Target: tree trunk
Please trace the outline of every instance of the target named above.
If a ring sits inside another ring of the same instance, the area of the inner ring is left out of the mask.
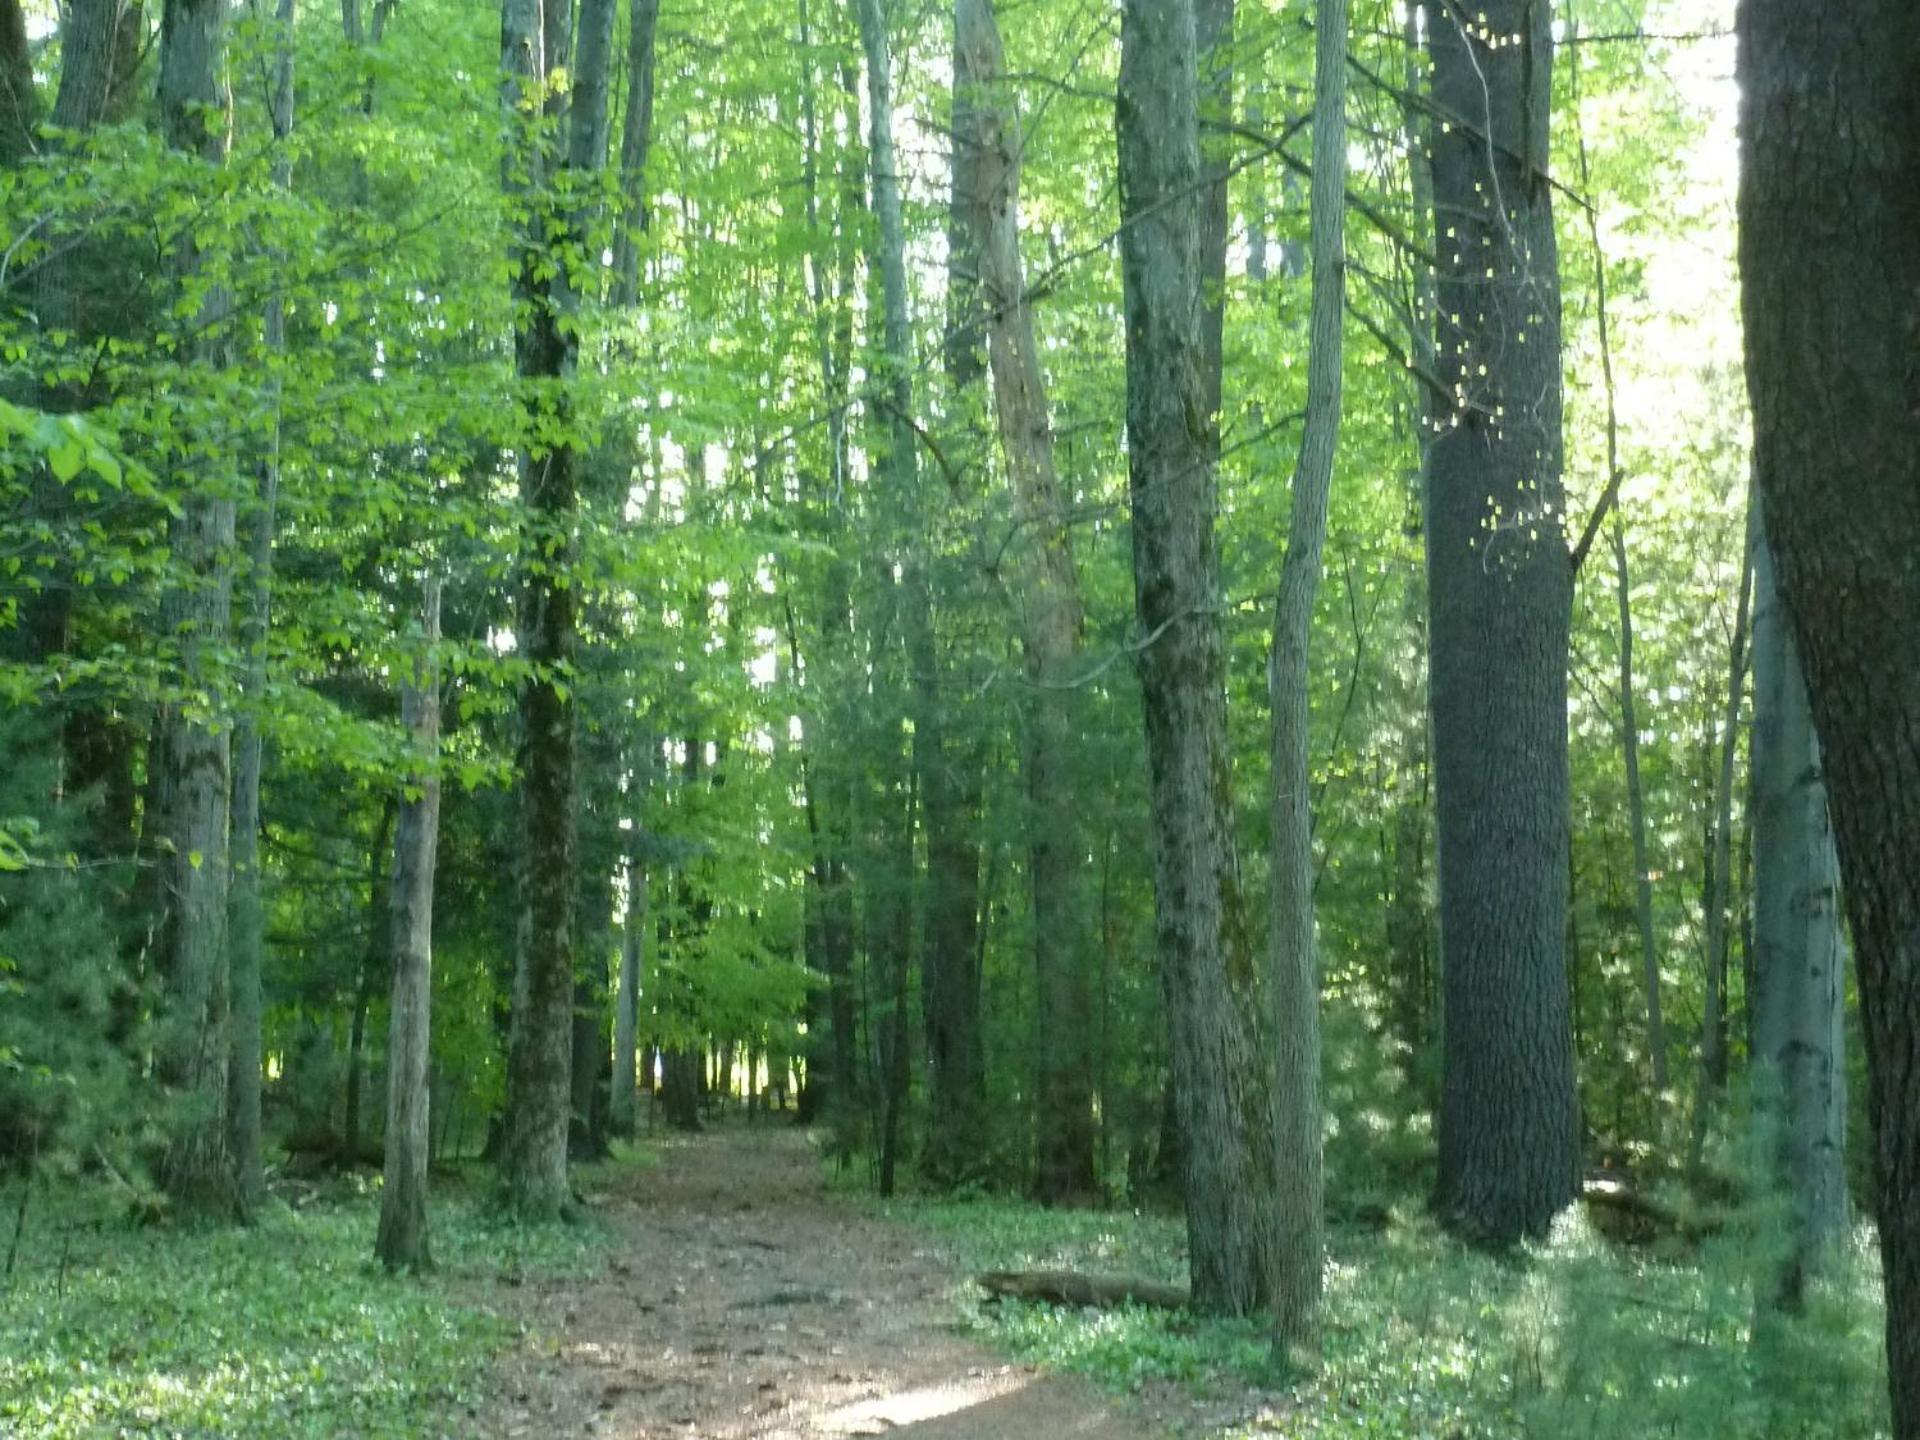
[[[629,31],[627,57],[628,90],[623,123],[620,168],[624,220],[618,229],[615,250],[616,296],[618,303],[630,307],[638,302],[640,271],[639,240],[649,227],[646,187],[646,173],[650,153],[655,92],[655,44],[660,0],[629,0]]]
[[[251,1213],[265,1196],[261,1120],[264,916],[259,868],[260,794],[263,765],[260,711],[265,702],[275,516],[281,470],[278,381],[270,383],[273,420],[247,530],[249,609],[241,631],[243,703],[234,728],[236,763],[232,801],[230,958],[233,1005],[229,1083],[230,1090],[229,1139],[238,1199],[244,1213]],[[283,192],[291,186],[294,87],[293,56],[294,0],[278,0],[271,108],[276,147],[273,182]],[[270,358],[285,355],[285,299],[277,293],[266,301],[262,342]]]
[[[510,1045],[504,1167],[510,1205],[528,1218],[551,1218],[568,1205],[567,1148],[571,1098],[574,910],[576,885],[574,705],[567,670],[576,647],[575,591],[569,574],[577,545],[577,454],[570,436],[571,406],[565,387],[578,362],[577,299],[566,265],[548,269],[546,231],[556,219],[569,237],[581,232],[581,214],[552,215],[563,186],[550,186],[537,129],[518,113],[522,98],[568,61],[565,1],[504,0],[502,15],[503,90],[510,119],[526,148],[524,199],[530,208],[516,251],[515,299],[524,308],[516,339],[517,372],[526,382],[529,429],[558,438],[528,442],[521,460],[522,492],[526,504],[524,642],[532,673],[522,690],[522,807],[525,826],[526,984],[516,987],[517,1006]],[[592,0],[581,8],[579,62],[571,68],[571,90],[578,98],[568,119],[565,169],[588,178],[604,164],[607,134],[606,101],[614,0]],[[558,120],[566,102],[557,95],[548,99],[549,115]]]
[[[181,680],[187,697],[167,711],[162,761],[170,773],[166,832],[173,848],[165,860],[169,916],[167,1036],[162,1044],[162,1075],[180,1099],[161,1178],[176,1203],[224,1209],[235,1200],[225,1152],[228,974],[226,951],[229,871],[230,734],[221,717],[222,655],[229,641],[235,506],[215,485],[190,489],[170,527],[169,543],[178,579],[162,607],[163,632],[180,645]],[[159,94],[167,144],[217,167],[225,161],[229,98],[224,81],[224,0],[168,0],[164,9]],[[216,286],[202,301],[197,361],[208,370],[227,364],[224,330],[230,301]],[[174,258],[183,280],[197,271],[200,257],[190,235]]]
[[[1312,283],[1307,414],[1292,486],[1289,531],[1276,602],[1268,681],[1272,716],[1271,831],[1272,835],[1271,934],[1275,1023],[1275,1133],[1278,1239],[1273,1300],[1276,1339],[1281,1347],[1317,1351],[1325,1247],[1320,1080],[1319,972],[1316,957],[1311,799],[1310,650],[1315,600],[1320,582],[1342,402],[1345,195],[1347,167],[1346,92],[1347,0],[1317,0],[1310,243]]]
[[[1436,1210],[1456,1232],[1495,1246],[1542,1234],[1577,1192],[1580,1165],[1565,949],[1569,828],[1566,691],[1572,571],[1562,526],[1559,286],[1547,157],[1551,39],[1548,8],[1523,0],[1487,0],[1472,13],[1442,10],[1430,28],[1434,110],[1443,121],[1432,143],[1435,215],[1446,217],[1438,267],[1438,377],[1455,399],[1431,446],[1429,484],[1430,689],[1436,782],[1444,1048]]]
[[[1201,188],[1194,0],[1126,0],[1117,108],[1122,214],[1121,252],[1126,317],[1128,457],[1139,659],[1148,761],[1157,945],[1168,1016],[1195,1307],[1208,1313],[1251,1314],[1268,1298],[1274,1240],[1270,1197],[1274,1172],[1266,1068],[1257,1055],[1249,998],[1255,986],[1255,961],[1234,849],[1218,560],[1213,537],[1217,427],[1202,319],[1203,258],[1189,198]]]
[[[0,0],[0,168],[17,167],[35,149],[35,130],[39,122],[39,95],[34,82],[32,56],[27,34],[24,11],[19,0]]]
[[[382,1202],[375,1252],[388,1271],[431,1269],[426,1206],[431,1126],[429,1075],[433,896],[440,810],[438,665],[432,651],[440,637],[440,580],[425,580],[420,641],[423,649],[402,692],[402,722],[416,753],[416,769],[404,784],[397,815],[390,896],[392,971],[388,1057],[388,1097]]]
[[[1844,7],[1747,0],[1740,12],[1743,165],[1739,212],[1748,370],[1767,543],[1804,672],[1829,796],[1855,955],[1867,1053],[1895,1440],[1920,1438],[1920,740],[1920,409],[1914,405],[1914,344],[1920,329],[1920,96],[1920,12],[1900,0],[1866,0]]]
[[[1731,902],[1738,889],[1733,869],[1731,838],[1735,773],[1739,747],[1740,714],[1747,672],[1757,516],[1750,516],[1750,536],[1744,549],[1721,730],[1707,866],[1705,996],[1697,1089],[1689,1145],[1688,1170],[1698,1170],[1704,1152],[1712,1111],[1726,1077],[1724,996],[1729,965]]]
[[[1635,692],[1630,572],[1624,525],[1616,508],[1611,524],[1611,544],[1615,562],[1619,625],[1619,681],[1623,748],[1635,882],[1635,899],[1646,1007],[1646,1041],[1657,1115],[1664,1113],[1668,1080],[1665,1027],[1662,1014],[1659,959],[1654,927],[1651,863],[1647,838],[1644,796],[1639,763],[1639,737]]]
[[[1019,248],[1019,191],[1023,138],[1005,88],[1003,50],[991,0],[955,0],[956,112],[970,127],[956,135],[956,207],[963,216],[967,250],[977,265],[979,309],[985,320],[997,426],[1011,491],[1022,642],[1029,682],[1026,752],[1030,868],[1036,983],[1038,1198],[1049,1204],[1086,1202],[1097,1195],[1094,1114],[1093,1007],[1085,948],[1078,748],[1073,705],[1084,618],[1065,505],[1056,469],[1050,412]],[[960,76],[973,88],[961,103]]]
[[[1755,859],[1755,993],[1752,999],[1755,1105],[1771,1190],[1788,1198],[1792,1241],[1774,1298],[1788,1310],[1798,1309],[1805,1287],[1845,1237],[1847,1218],[1845,1159],[1847,1091],[1844,1051],[1844,956],[1838,914],[1838,880],[1819,754],[1804,680],[1760,522],[1761,498],[1755,494],[1753,531],[1755,603],[1753,645],[1755,698],[1750,770]]]

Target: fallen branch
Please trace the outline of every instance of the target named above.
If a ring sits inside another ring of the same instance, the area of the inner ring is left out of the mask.
[[[1085,1275],[1069,1271],[983,1272],[976,1281],[993,1299],[1015,1299],[1056,1305],[1097,1308],[1113,1308],[1128,1305],[1177,1310],[1188,1307],[1189,1294],[1185,1288],[1139,1277]]]

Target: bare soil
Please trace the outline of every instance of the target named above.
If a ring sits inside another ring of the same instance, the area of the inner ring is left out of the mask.
[[[638,1172],[600,1205],[624,1236],[605,1274],[584,1282],[530,1283],[506,1293],[505,1306],[526,1325],[527,1338],[503,1360],[495,1375],[496,1400],[472,1420],[478,1434],[494,1437],[616,1436],[620,1440],[800,1440],[813,1437],[904,1435],[926,1440],[1163,1440],[1162,1424],[1105,1397],[1081,1380],[1011,1363],[957,1332],[950,1296],[957,1277],[925,1236],[866,1214],[823,1190],[817,1158],[804,1136],[784,1127],[764,1126],[667,1141],[660,1162]]]

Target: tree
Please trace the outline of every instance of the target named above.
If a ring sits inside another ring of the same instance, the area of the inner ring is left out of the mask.
[[[1791,1240],[1777,1298],[1788,1308],[1797,1308],[1806,1287],[1844,1236],[1848,1206],[1845,1167],[1847,1098],[1844,1046],[1844,953],[1839,922],[1837,873],[1818,748],[1799,659],[1783,608],[1760,517],[1764,502],[1756,493],[1752,504],[1754,699],[1750,803],[1754,835],[1754,951],[1753,1038],[1756,1109],[1769,1183],[1788,1201]]]
[[[199,466],[170,530],[170,549],[178,575],[162,613],[168,637],[180,646],[181,692],[165,714],[162,731],[166,839],[167,973],[170,1008],[160,1070],[181,1101],[162,1170],[167,1191],[181,1204],[219,1208],[233,1203],[226,1151],[228,830],[231,736],[222,714],[222,656],[229,639],[235,508],[215,457],[201,455],[184,463]],[[214,166],[224,163],[227,146],[223,0],[168,0],[163,13],[159,94],[167,144]],[[199,360],[213,370],[225,364],[228,298],[217,283],[197,276],[197,254],[191,235],[183,241],[175,262],[183,285],[198,285]]]
[[[1452,404],[1438,419],[1429,457],[1428,538],[1431,703],[1437,826],[1444,1049],[1436,1210],[1459,1233],[1498,1246],[1541,1233],[1577,1192],[1580,1160],[1565,956],[1569,828],[1566,696],[1572,569],[1562,530],[1559,276],[1547,156],[1552,42],[1548,9],[1525,0],[1491,0],[1469,12],[1449,5],[1433,15],[1429,36],[1434,111],[1433,198],[1439,233],[1437,375]]]
[[[1914,406],[1914,337],[1920,333],[1920,233],[1913,206],[1920,193],[1920,16],[1910,6],[1881,0],[1814,9],[1779,0],[1748,0],[1739,17],[1743,160],[1739,206],[1749,388],[1766,543],[1802,664],[1829,797],[1855,957],[1867,1056],[1894,1431],[1899,1440],[1920,1436],[1920,865],[1920,568],[1920,410]]]
[[[1036,982],[1038,1197],[1048,1203],[1084,1201],[1095,1195],[1092,1004],[1082,947],[1085,918],[1079,892],[1083,851],[1074,699],[1084,619],[1066,506],[1056,468],[1051,417],[1019,247],[1019,187],[1023,135],[1007,96],[1002,43],[991,0],[955,0],[956,113],[967,126],[956,135],[956,201],[964,225],[965,249],[977,266],[978,306],[985,328],[997,427],[1011,493],[1021,637],[1029,682],[1026,749],[1032,925]],[[963,106],[958,86],[963,75],[968,88]]]
[[[1316,45],[1310,252],[1312,286],[1307,415],[1292,487],[1291,514],[1275,609],[1268,681],[1272,713],[1271,829],[1273,850],[1270,913],[1276,1023],[1275,1134],[1278,1237],[1274,1298],[1276,1336],[1282,1346],[1316,1346],[1324,1257],[1324,1187],[1321,1148],[1319,983],[1313,891],[1309,656],[1315,595],[1319,587],[1341,413],[1346,187],[1346,91],[1348,14],[1346,0],[1318,0],[1315,17]]]
[[[431,1132],[429,1075],[430,1071],[433,900],[441,802],[439,672],[433,651],[440,639],[441,583],[436,577],[425,580],[419,639],[421,651],[402,689],[402,724],[415,751],[414,769],[404,780],[395,828],[391,906],[392,985],[388,1055],[388,1097],[381,1216],[374,1250],[388,1271],[421,1271],[432,1267],[426,1205]]]
[[[516,341],[517,370],[525,383],[528,433],[520,466],[527,517],[522,562],[525,588],[522,641],[531,672],[523,688],[521,805],[525,827],[525,984],[518,983],[509,1064],[505,1178],[514,1209],[533,1217],[553,1216],[569,1203],[566,1170],[571,1091],[577,855],[574,830],[576,743],[571,668],[576,646],[576,599],[571,571],[577,553],[578,455],[573,409],[566,387],[576,368],[579,343],[574,267],[579,266],[580,197],[573,191],[605,163],[607,82],[613,17],[612,0],[596,0],[582,12],[580,53],[570,81],[579,98],[570,113],[555,76],[568,63],[568,8],[543,0],[503,0],[502,65],[509,118],[524,147],[509,172],[524,175],[525,229],[518,243],[514,289],[520,312]],[[559,167],[548,166],[542,120],[570,123]]]
[[[259,856],[260,794],[265,752],[259,710],[265,703],[271,615],[273,542],[280,481],[281,430],[276,416],[258,472],[256,491],[247,526],[247,612],[241,630],[243,703],[234,728],[235,769],[232,800],[230,959],[233,1011],[229,1073],[229,1142],[239,1203],[249,1212],[265,1197],[261,1116],[264,919]],[[291,187],[294,89],[294,0],[278,0],[270,102],[275,141],[274,181],[282,191]],[[266,303],[261,336],[269,361],[283,360],[286,349],[285,297],[275,294]]]
[[[1249,1008],[1255,964],[1232,834],[1218,559],[1214,538],[1216,426],[1202,325],[1202,262],[1196,198],[1202,191],[1194,0],[1128,0],[1123,12],[1117,115],[1122,219],[1121,253],[1126,334],[1128,455],[1139,667],[1145,721],[1157,947],[1166,1009],[1195,1308],[1212,1313],[1250,1314],[1268,1299],[1274,1240],[1270,1204],[1273,1156],[1263,1067],[1256,1061]]]

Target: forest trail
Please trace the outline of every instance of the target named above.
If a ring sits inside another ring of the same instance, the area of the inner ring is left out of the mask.
[[[884,1435],[942,1440],[1156,1440],[1168,1433],[1119,1409],[1083,1381],[1014,1364],[956,1332],[947,1296],[955,1277],[928,1241],[900,1225],[864,1214],[824,1190],[816,1155],[801,1132],[771,1126],[755,1130],[729,1129],[661,1142],[661,1157],[600,1202],[624,1237],[607,1271],[595,1279],[530,1283],[511,1292],[508,1308],[530,1331],[495,1371],[495,1402],[476,1420],[491,1437],[607,1436],[609,1440],[775,1440]]]

